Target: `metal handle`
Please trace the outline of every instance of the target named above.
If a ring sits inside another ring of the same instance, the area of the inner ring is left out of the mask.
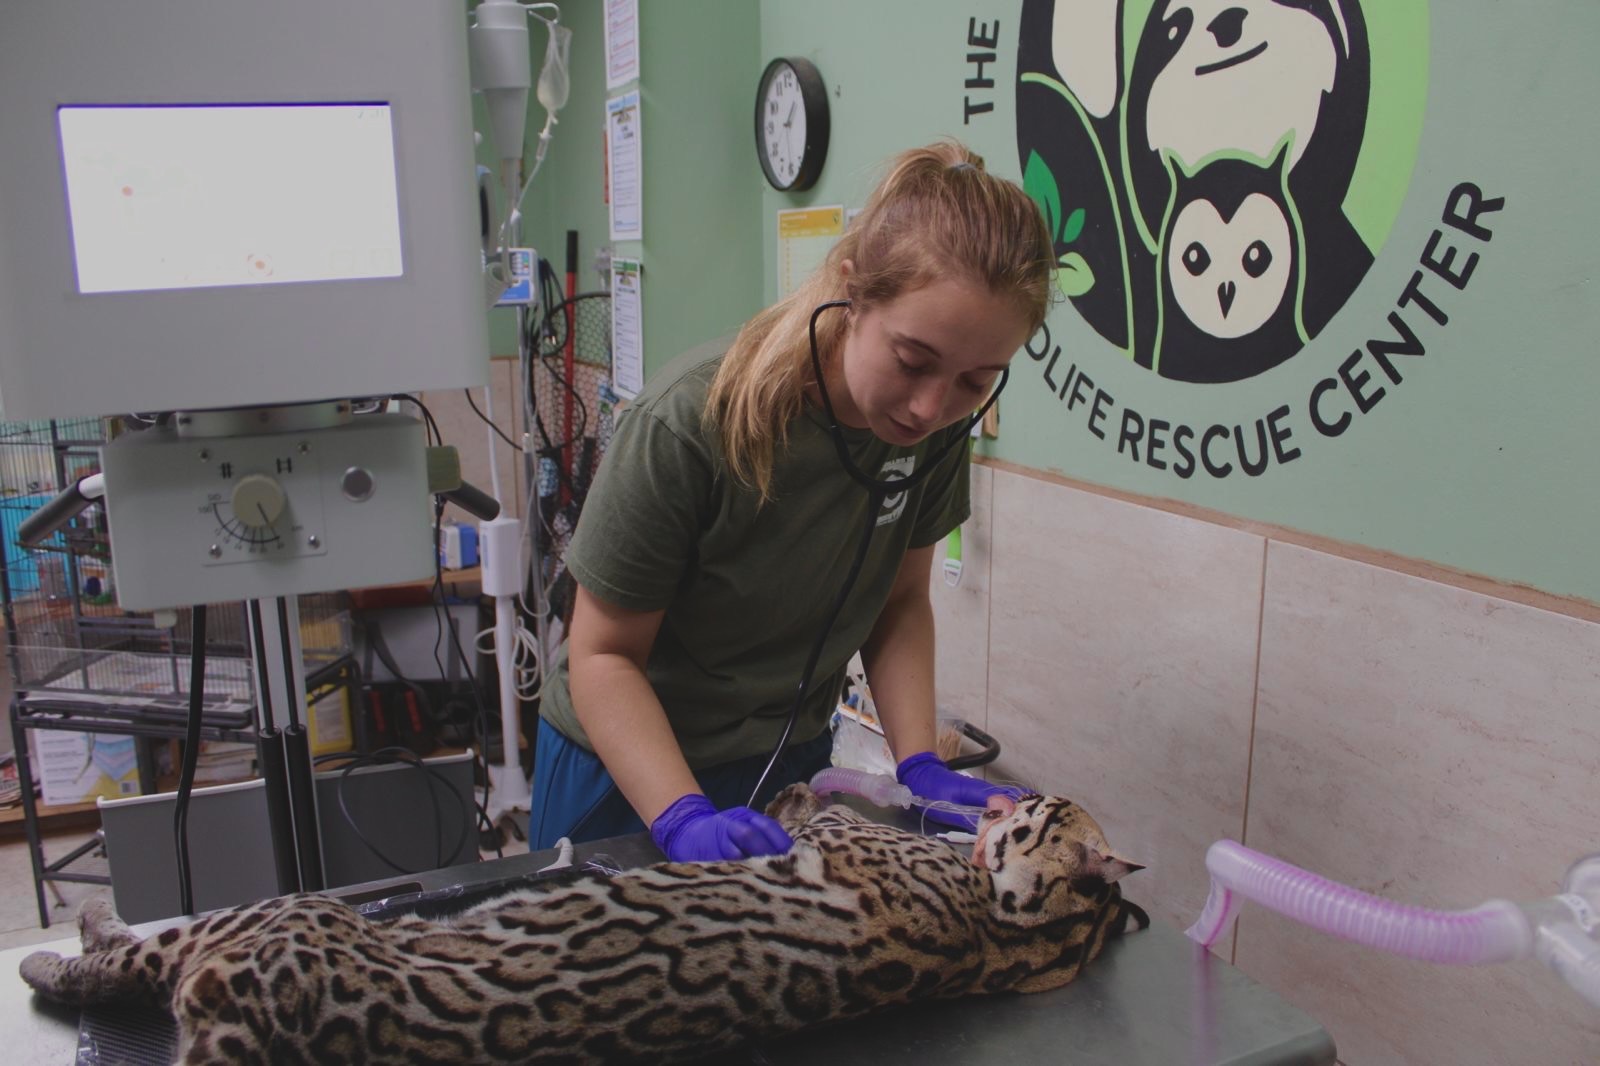
[[[947,766],[953,770],[974,768],[992,763],[1000,755],[1000,745],[992,736],[962,719],[960,728],[963,735],[981,746],[982,750],[964,755],[960,755],[948,761]]]
[[[68,523],[91,504],[104,496],[104,477],[100,473],[84,477],[58,494],[34,512],[19,525],[16,540],[22,547],[35,547]]]
[[[463,480],[458,488],[439,493],[441,497],[459,506],[482,521],[490,521],[499,516],[501,508],[499,502],[492,496]]]

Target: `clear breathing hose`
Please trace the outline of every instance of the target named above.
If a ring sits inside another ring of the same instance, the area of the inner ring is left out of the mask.
[[[863,797],[876,806],[910,808],[914,799],[910,789],[896,781],[892,776],[843,767],[828,767],[816,772],[809,784],[813,792],[820,796],[838,793],[847,793]]]
[[[818,796],[842,793],[857,795],[880,807],[919,808],[970,818],[974,827],[987,808],[922,798],[914,795],[908,787],[897,782],[893,776],[844,767],[829,767],[817,772],[808,784]]]
[[[1212,880],[1210,893],[1199,919],[1186,934],[1209,948],[1223,933],[1246,898],[1324,933],[1396,955],[1434,963],[1468,965],[1510,961],[1535,956],[1550,966],[1591,1004],[1600,1008],[1600,855],[1583,860],[1568,873],[1563,894],[1527,906],[1494,899],[1468,910],[1442,911],[1400,904],[1345,886],[1229,840],[1219,841],[1210,847],[1205,861]]]

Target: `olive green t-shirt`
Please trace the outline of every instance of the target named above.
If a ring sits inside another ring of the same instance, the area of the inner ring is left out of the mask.
[[[809,652],[847,575],[866,523],[869,494],[842,469],[823,413],[810,407],[789,425],[787,445],[777,448],[772,500],[758,508],[758,495],[727,472],[717,437],[701,423],[708,391],[727,341],[687,351],[659,373],[621,414],[569,546],[566,563],[578,583],[600,600],[634,611],[666,610],[646,670],[690,766],[696,769],[770,751],[780,735]],[[829,635],[792,739],[799,742],[821,733],[840,694],[846,663],[869,636],[908,549],[934,545],[967,518],[970,509],[968,448],[958,443],[918,485],[883,501],[860,575]],[[842,428],[852,459],[873,478],[908,477],[964,431],[959,423],[908,449],[885,443],[863,429]],[[543,690],[540,715],[566,737],[592,751],[572,708],[565,646],[561,647]]]

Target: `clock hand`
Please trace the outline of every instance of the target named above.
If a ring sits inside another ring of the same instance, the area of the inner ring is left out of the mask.
[[[796,106],[795,102],[792,102],[785,120],[783,124],[785,128],[790,127]]]

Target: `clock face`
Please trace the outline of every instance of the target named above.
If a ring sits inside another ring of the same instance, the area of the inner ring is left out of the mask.
[[[814,64],[801,56],[772,59],[759,80],[754,115],[757,153],[767,181],[779,191],[796,192],[811,188],[817,181],[827,156],[831,124],[826,86]]]
[[[794,184],[805,155],[807,140],[807,117],[800,82],[792,66],[780,64],[765,85],[762,103],[762,135],[761,144],[773,177],[780,187],[786,188]]]

